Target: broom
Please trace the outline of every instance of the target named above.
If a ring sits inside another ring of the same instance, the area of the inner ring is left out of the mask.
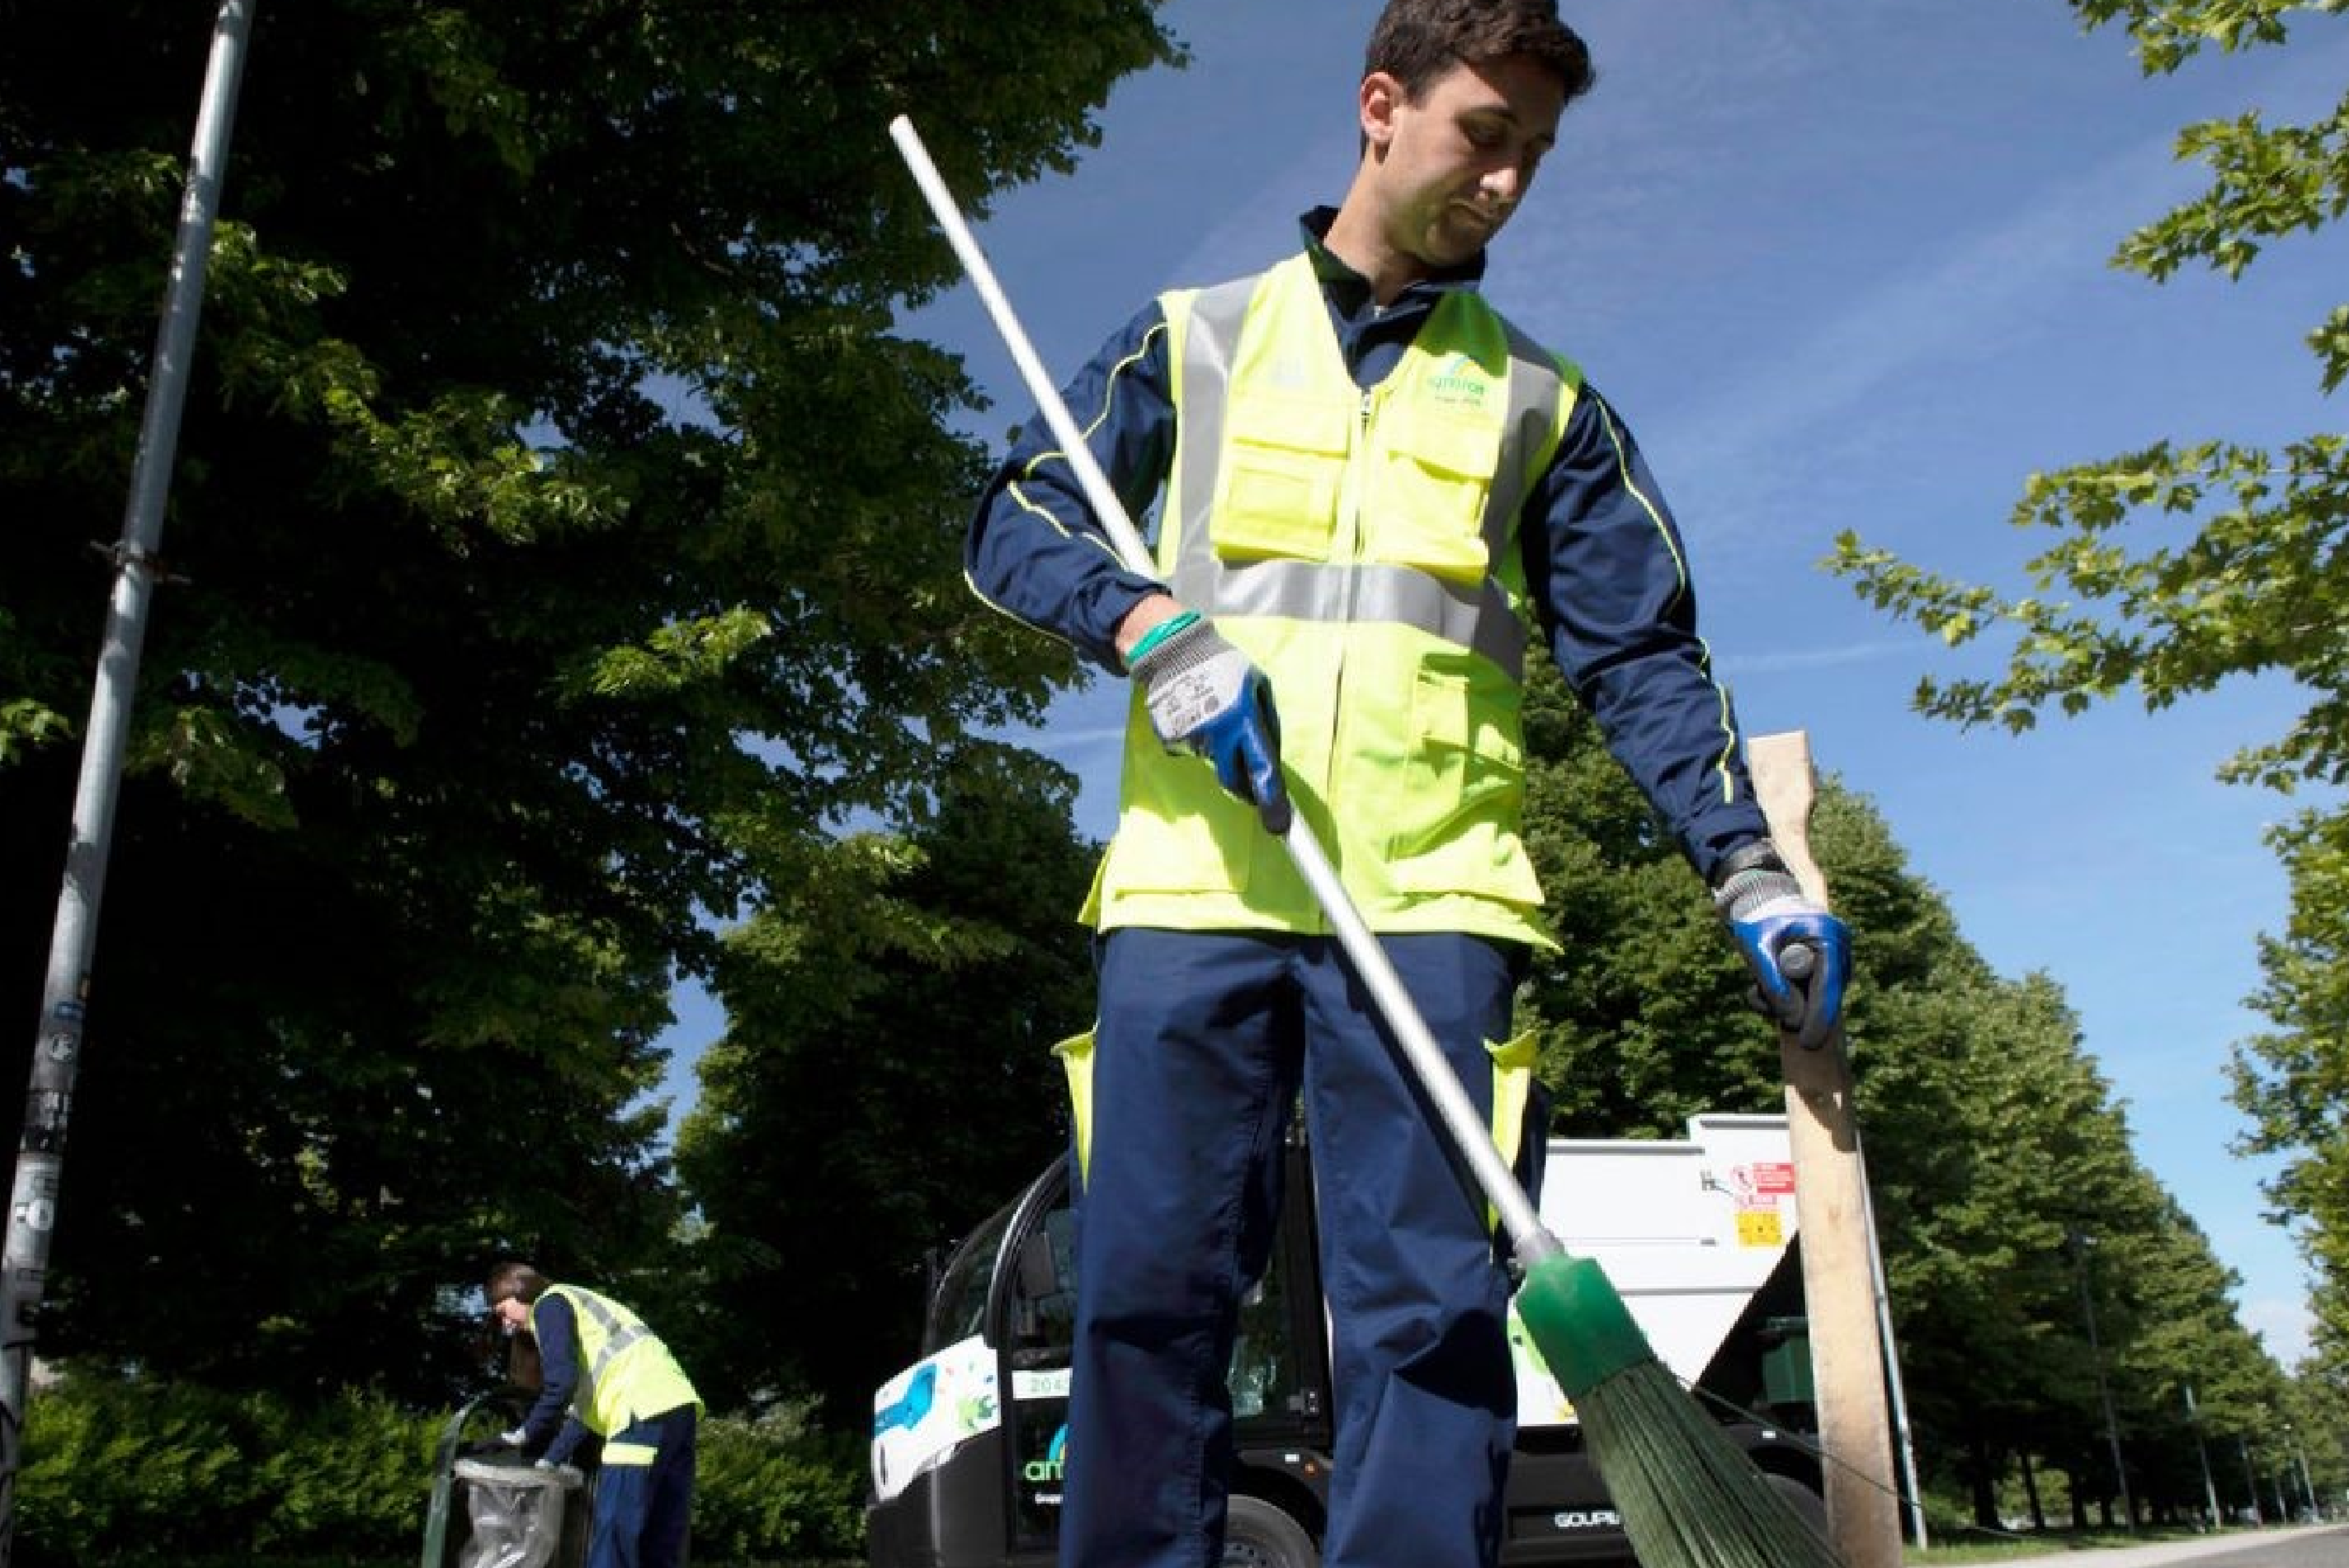
[[[1603,1477],[1642,1568],[1837,1568],[1833,1552],[1661,1363],[1598,1263],[1571,1255],[1543,1224],[1301,815],[1293,813],[1282,841],[1392,1033],[1456,1150],[1507,1231],[1519,1271],[1518,1315],[1579,1417],[1588,1450]],[[1000,285],[908,118],[891,121],[889,133],[975,286],[1123,566],[1155,578],[1155,564],[1021,327]]]

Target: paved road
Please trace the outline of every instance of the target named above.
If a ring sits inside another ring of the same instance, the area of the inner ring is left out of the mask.
[[[2190,1563],[2198,1568],[2349,1568],[2349,1526],[2313,1525],[2251,1532],[2231,1532],[2202,1538],[2140,1546],[2062,1553],[2027,1558],[2002,1560],[1998,1568],[2161,1568]]]

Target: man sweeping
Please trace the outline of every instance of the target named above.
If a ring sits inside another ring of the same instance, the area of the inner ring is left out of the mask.
[[[1522,834],[1522,608],[1715,898],[1771,1011],[1813,1046],[1837,1025],[1849,953],[1842,923],[1806,899],[1764,835],[1727,697],[1712,678],[1678,530],[1627,428],[1574,366],[1511,326],[1476,291],[1487,246],[1525,196],[1568,104],[1593,83],[1587,50],[1546,0],[1392,0],[1373,28],[1357,100],[1361,155],[1341,205],[1307,215],[1299,251],[1262,273],[1152,301],[1071,382],[1066,400],[1129,511],[1158,500],[1157,580],[1121,568],[1046,426],[1032,420],[980,503],[966,563],[981,597],[1133,681],[1120,819],[1086,913],[1100,934],[1097,1028],[1071,1056],[1078,1108],[1078,1297],[1061,1542],[1065,1568],[1204,1568],[1219,1559],[1232,1430],[1225,1383],[1239,1295],[1266,1264],[1287,1115],[1301,1093],[1314,1151],[1338,1410],[1324,1562],[1333,1567],[1488,1568],[1497,1557],[1515,1403],[1505,1328],[1509,1284],[1480,1204],[1471,1204],[1315,900],[1276,840],[1296,812],[1307,820],[1485,1119],[1529,1067],[1508,1045],[1511,995],[1546,931]]]

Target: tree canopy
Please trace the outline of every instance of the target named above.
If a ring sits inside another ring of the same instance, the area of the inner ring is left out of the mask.
[[[336,1377],[354,1342],[385,1347],[383,1376],[413,1389],[458,1375],[454,1308],[498,1251],[607,1282],[647,1263],[675,1219],[647,1104],[672,977],[717,962],[716,925],[808,875],[843,824],[917,816],[970,734],[1037,713],[1070,661],[978,607],[959,581],[959,527],[984,455],[951,429],[978,395],[950,356],[895,330],[895,313],[957,275],[884,129],[914,109],[967,201],[1067,164],[1115,78],[1180,57],[1147,0],[786,5],[326,3],[257,9],[162,550],[175,579],[153,613],[91,1006],[44,1347],[290,1383]],[[12,869],[0,914],[12,995],[36,997],[106,583],[87,546],[119,517],[209,36],[209,6],[0,7],[0,818]]]
[[[2235,1052],[2235,1099],[2251,1119],[2243,1150],[2288,1157],[2269,1191],[2282,1214],[2298,1220],[2316,1269],[2318,1345],[2339,1376],[2349,1372],[2349,1044],[2339,931],[2349,925],[2349,883],[2338,872],[2348,822],[2339,789],[2349,778],[2349,435],[2323,430],[2266,449],[2209,435],[2171,441],[2029,478],[2012,521],[2054,537],[2027,564],[2031,591],[2017,596],[1918,566],[1845,534],[1831,562],[1870,602],[1958,646],[1987,636],[2004,639],[2005,670],[1987,678],[1923,681],[1918,708],[1961,724],[2029,728],[2046,712],[2074,714],[2131,691],[2150,709],[2217,691],[2230,680],[2261,674],[2287,680],[2305,702],[2284,733],[2251,740],[2223,769],[2221,777],[2314,799],[2271,835],[2292,881],[2292,931],[2261,945],[2266,982],[2252,1000],[2276,1025]],[[2271,124],[2258,108],[2183,129],[2176,155],[2209,170],[2204,192],[2125,239],[2113,262],[2159,283],[2191,266],[2238,278],[2273,243],[2335,223],[2349,209],[2349,96],[2308,125]],[[2296,29],[2337,26],[2341,5],[2279,0],[2069,0],[2087,27],[2124,22],[2147,74],[2176,72],[2202,53],[2287,46]],[[2331,395],[2349,377],[2349,304],[2341,304],[2308,332],[2319,387]]]
[[[1093,995],[1087,933],[1075,919],[1092,878],[1092,851],[1072,830],[1073,779],[1023,752],[982,755],[947,788],[937,816],[907,837],[849,839],[833,852],[829,873],[771,903],[733,934],[716,971],[729,1030],[699,1064],[702,1096],[679,1136],[678,1173],[697,1202],[694,1287],[716,1303],[757,1302],[757,1312],[705,1324],[694,1366],[710,1396],[732,1402],[812,1390],[836,1422],[854,1429],[869,1418],[873,1389],[912,1357],[922,1336],[926,1263],[1015,1195],[1067,1144],[1064,1089],[1052,1046],[1091,1026]]]
[[[2209,1431],[2260,1437],[2284,1398],[2283,1375],[2236,1317],[2232,1276],[2132,1150],[2126,1109],[2085,1051],[2078,1023],[2053,975],[1999,976],[1965,939],[1941,894],[1918,878],[1874,806],[1831,777],[1822,783],[1811,836],[1835,904],[1853,928],[1855,968],[1847,1026],[1878,1237],[1920,1456],[1929,1483],[1966,1496],[1976,1522],[1993,1526],[2009,1511],[2004,1489],[2022,1465],[2063,1470],[2074,1506],[2117,1502],[2102,1412],[2103,1387],[2112,1388],[2136,1497],[2174,1507],[2199,1493],[2180,1390],[2195,1386]],[[1539,667],[1527,695],[1528,833],[1564,949],[1537,957],[1520,1022],[1537,1030],[1556,1131],[1579,1136],[1678,1136],[1688,1115],[1702,1111],[1771,1112],[1785,1105],[1775,1034],[1742,1000],[1749,983],[1701,887],[1553,671]]]

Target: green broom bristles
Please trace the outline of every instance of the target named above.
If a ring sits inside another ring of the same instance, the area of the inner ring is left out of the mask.
[[[1588,1450],[1604,1480],[1642,1568],[1839,1568],[1833,1550],[1661,1365],[1598,1263],[1559,1253],[1529,1264],[1516,1301],[1520,1318],[1576,1409]]]

